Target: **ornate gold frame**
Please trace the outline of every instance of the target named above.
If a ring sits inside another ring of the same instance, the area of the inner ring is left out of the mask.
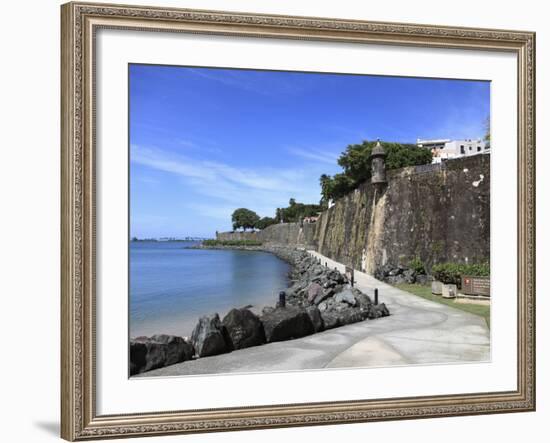
[[[102,4],[68,3],[61,7],[62,27],[62,116],[62,179],[62,221],[61,384],[61,436],[68,440],[234,430],[357,422],[524,411],[535,410],[535,33],[527,32],[297,17]],[[518,55],[518,308],[518,382],[516,391],[428,397],[318,403],[120,415],[98,416],[95,409],[94,325],[95,267],[94,76],[94,32],[105,27],[123,29],[348,42],[507,51]]]

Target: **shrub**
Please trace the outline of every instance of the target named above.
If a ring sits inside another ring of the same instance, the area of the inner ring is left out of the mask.
[[[437,264],[432,267],[432,273],[435,279],[445,284],[456,284],[458,288],[461,288],[461,279],[462,275],[483,276],[490,276],[490,268],[489,263],[473,264],[447,263],[443,263],[441,264]]]
[[[417,274],[426,274],[426,271],[424,265],[420,259],[419,257],[415,257],[410,261],[408,266],[409,268],[414,270]]]
[[[461,277],[461,265],[454,263],[443,263],[441,264],[437,264],[432,267],[432,272],[433,276],[436,280],[440,281],[445,284],[455,284],[460,285]]]
[[[464,275],[481,276],[485,277],[490,275],[490,266],[488,262],[484,262],[486,263],[476,264],[466,265],[466,267],[463,273]]]

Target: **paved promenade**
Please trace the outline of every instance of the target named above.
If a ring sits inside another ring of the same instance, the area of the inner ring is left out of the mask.
[[[333,329],[299,339],[268,344],[236,351],[231,353],[184,362],[145,373],[139,376],[167,376],[222,373],[249,372],[351,367],[369,367],[460,362],[478,362],[490,360],[490,337],[489,330],[483,318],[445,305],[426,300],[388,285],[366,274],[355,271],[356,287],[373,298],[374,288],[379,288],[379,301],[386,303],[391,313],[389,317],[365,321]],[[312,255],[320,258],[332,268],[336,267],[343,272],[344,266],[310,250]]]

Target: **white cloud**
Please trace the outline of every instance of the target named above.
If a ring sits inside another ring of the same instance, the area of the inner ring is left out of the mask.
[[[162,151],[150,148],[146,148],[136,145],[131,145],[131,161],[162,171],[169,172],[192,178],[192,177],[212,180],[215,176],[214,172],[204,168],[198,168],[189,162],[182,161],[178,161],[162,154]]]
[[[235,208],[246,206],[264,216],[273,216],[276,208],[286,206],[291,197],[304,202],[317,202],[320,198],[318,179],[324,169],[317,167],[308,167],[292,169],[261,167],[253,169],[239,168],[219,162],[199,160],[185,156],[168,153],[158,148],[144,147],[137,145],[131,145],[131,161],[157,170],[177,175],[182,178],[185,186],[191,186],[193,191],[208,198],[205,203],[189,202],[188,207],[199,212],[205,216],[219,218],[227,217]]]
[[[264,72],[260,71],[236,70],[196,68],[189,68],[187,71],[199,77],[224,84],[224,85],[239,89],[244,91],[267,96],[277,96],[281,94],[290,95],[295,94],[301,91],[302,87],[296,78],[294,81],[275,76],[266,76]]]
[[[337,164],[338,154],[332,153],[334,152],[306,149],[293,147],[288,149],[289,152],[294,155],[305,159],[328,164],[333,165]]]

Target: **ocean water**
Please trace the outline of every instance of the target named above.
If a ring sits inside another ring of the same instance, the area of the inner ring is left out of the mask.
[[[253,305],[253,309],[260,311],[262,306],[275,305],[278,298],[278,292],[286,288],[289,265],[272,254],[254,251],[187,249],[193,242],[130,242],[130,290],[129,299],[130,337],[147,336],[160,333],[189,336],[198,319],[202,315],[218,312],[221,318],[232,308]]]

